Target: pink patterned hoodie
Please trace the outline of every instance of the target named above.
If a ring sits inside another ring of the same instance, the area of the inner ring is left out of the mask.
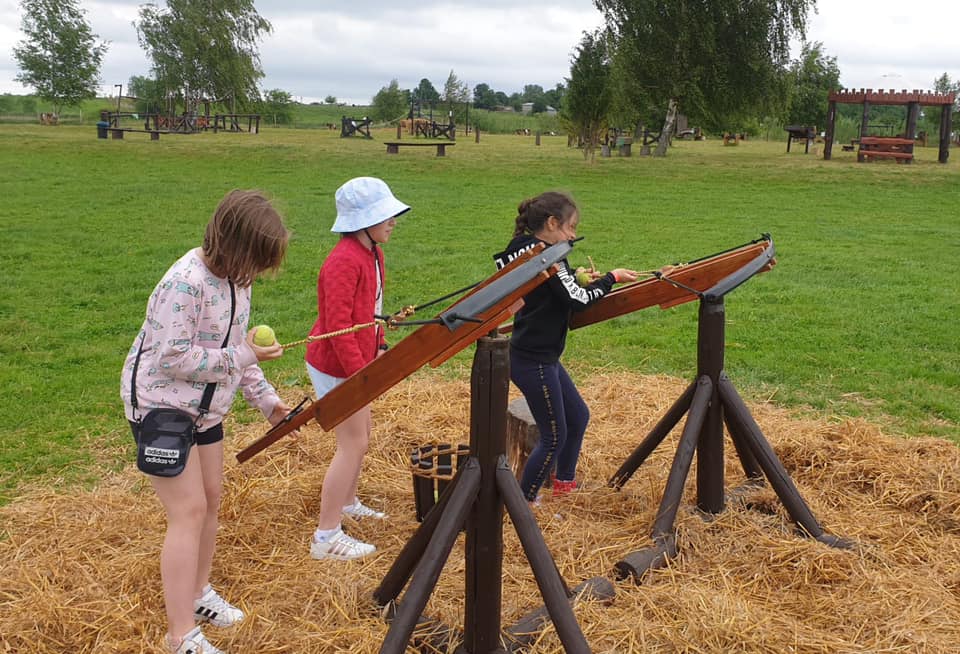
[[[201,432],[221,422],[231,406],[238,387],[243,390],[245,401],[268,417],[280,400],[275,390],[265,378],[253,351],[245,342],[250,315],[250,287],[235,287],[236,304],[227,347],[222,348],[231,311],[231,295],[228,281],[211,273],[202,260],[200,248],[195,248],[184,255],[167,271],[149,298],[145,320],[127,355],[122,371],[121,392],[127,419],[136,421],[152,408],[162,406],[178,408],[195,415],[207,382],[217,383],[209,411],[199,425]],[[134,363],[142,340],[143,348],[136,379],[138,409],[135,414],[131,405],[130,383]]]

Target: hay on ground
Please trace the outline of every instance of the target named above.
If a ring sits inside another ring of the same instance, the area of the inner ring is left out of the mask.
[[[695,494],[692,470],[676,525],[680,552],[665,568],[649,572],[640,584],[617,581],[614,603],[579,602],[574,611],[593,652],[744,652],[748,653],[957,652],[960,635],[960,450],[950,443],[928,438],[905,439],[886,436],[880,427],[858,420],[801,420],[771,405],[751,405],[751,411],[825,530],[857,541],[854,551],[837,550],[798,536],[770,487],[754,491],[709,522],[689,509]],[[432,442],[467,442],[469,427],[469,382],[422,371],[374,403],[374,432],[361,483],[363,500],[390,513],[387,522],[349,522],[350,532],[379,546],[377,554],[363,562],[320,562],[309,559],[308,544],[318,513],[322,474],[333,452],[333,439],[312,422],[297,440],[286,439],[243,465],[235,464],[232,453],[261,434],[264,424],[230,425],[221,528],[212,581],[250,616],[237,629],[205,629],[212,642],[231,653],[377,652],[388,629],[370,596],[416,526],[408,456],[411,447]],[[51,486],[29,489],[0,512],[0,652],[55,654],[160,652],[164,623],[158,556],[164,529],[163,512],[147,481],[131,465],[89,490]],[[613,565],[629,552],[646,547],[677,439],[676,429],[619,493],[604,484],[688,382],[660,377],[604,373],[581,377],[580,386],[593,414],[578,470],[585,487],[562,501],[545,501],[537,512],[540,527],[562,575],[571,587],[589,577],[612,576]],[[505,628],[543,601],[509,518],[504,525],[502,622]],[[460,537],[424,613],[462,629],[464,558]],[[528,651],[537,654],[563,651],[551,624]],[[744,480],[728,440],[727,490]],[[119,448],[101,456],[125,458],[131,451]]]

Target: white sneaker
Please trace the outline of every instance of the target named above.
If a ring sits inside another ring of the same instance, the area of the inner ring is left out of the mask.
[[[208,591],[200,598],[194,601],[195,615],[198,621],[206,621],[218,627],[227,627],[240,622],[245,618],[243,611],[232,605],[223,598],[210,586]]]
[[[183,636],[178,646],[174,649],[172,647],[168,648],[174,654],[224,654],[226,653],[210,644],[205,637],[198,626]],[[168,645],[170,639],[168,635]]]
[[[331,559],[345,561],[364,557],[376,551],[375,546],[352,538],[340,529],[333,535],[323,542],[319,542],[314,539],[311,543],[311,557],[319,560],[326,559]]]
[[[365,505],[357,498],[353,504],[343,507],[343,514],[356,518],[362,518],[366,517],[380,519],[386,518],[386,514],[375,510]]]

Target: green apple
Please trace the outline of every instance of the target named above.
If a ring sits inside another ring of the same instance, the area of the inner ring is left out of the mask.
[[[275,331],[270,327],[266,325],[259,325],[256,326],[253,340],[254,344],[260,347],[265,347],[273,345],[276,341]]]
[[[575,276],[577,283],[581,286],[585,287],[592,283],[593,279],[589,271],[582,267],[578,267],[576,271]]]

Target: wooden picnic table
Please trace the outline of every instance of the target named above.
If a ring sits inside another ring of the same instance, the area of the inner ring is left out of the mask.
[[[898,137],[884,137],[867,136],[859,138],[858,162],[862,162],[878,158],[894,159],[899,163],[911,163],[913,158],[914,139],[910,139]]]

